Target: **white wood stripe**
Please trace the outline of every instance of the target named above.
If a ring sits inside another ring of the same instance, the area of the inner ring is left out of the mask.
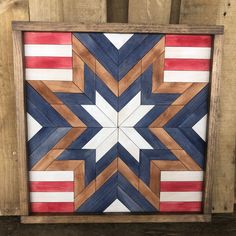
[[[59,45],[37,44],[28,44],[24,45],[24,50],[25,56],[43,56],[60,57],[72,57],[72,45]]]
[[[30,202],[74,202],[74,193],[72,192],[30,192]]]
[[[110,120],[111,118],[111,120],[116,127],[117,125],[117,111],[102,97],[97,91],[96,94],[96,104],[98,107],[99,108],[104,112],[104,110],[106,115]]]
[[[202,171],[161,171],[161,181],[203,181],[203,176],[204,172]]]
[[[193,201],[200,202],[202,201],[202,192],[160,192],[160,201],[163,202],[167,202],[171,201],[178,202],[189,202]]]
[[[117,129],[115,128],[103,128],[88,142],[85,146],[84,145],[82,149],[95,149],[106,139]]]
[[[72,75],[72,69],[30,69],[26,68],[25,70],[26,74],[25,73],[26,79],[27,80],[42,80],[59,81],[71,81],[73,80]]]
[[[210,59],[211,57],[211,48],[209,47],[165,47],[165,58],[177,58],[200,59]]]
[[[118,119],[119,126],[136,110],[141,104],[141,92],[140,92],[132,98],[119,112],[118,117],[119,121]]]
[[[199,120],[192,128],[204,141],[206,141],[207,125],[207,114],[203,117],[201,117],[203,118]]]
[[[64,181],[74,181],[74,175],[73,171],[29,171],[29,181]]]
[[[154,106],[152,105],[141,105],[122,123],[122,127],[134,127]]]
[[[117,199],[115,201],[104,210],[104,212],[130,212],[130,210],[122,203]]]
[[[98,147],[96,150],[96,162],[100,160],[118,141],[118,129],[117,129],[109,136],[108,136],[106,140],[100,145]]]
[[[27,114],[27,140],[29,141],[35,134],[39,132],[39,131],[42,127],[28,112]]]
[[[82,106],[96,121],[103,127],[114,127],[114,125],[112,121],[95,105],[82,105]]]
[[[209,71],[164,71],[164,82],[209,82],[209,78],[210,76]]]
[[[128,137],[129,139],[130,137],[131,141],[133,141],[136,146],[138,146],[139,149],[153,149],[151,145],[133,128],[121,128],[122,130]]]
[[[137,160],[139,163],[139,158],[140,152],[139,148],[129,139],[121,129],[119,129],[119,135],[118,139],[120,144]]]
[[[114,33],[104,33],[104,34],[113,45],[119,50],[133,35],[134,34],[122,34],[118,33],[120,34]]]

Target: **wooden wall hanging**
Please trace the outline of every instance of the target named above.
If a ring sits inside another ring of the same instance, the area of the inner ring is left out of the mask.
[[[18,124],[18,143],[21,207],[22,223],[68,223],[111,222],[156,222],[209,221],[211,212],[211,177],[216,135],[217,109],[223,33],[223,28],[219,26],[157,26],[118,24],[97,24],[35,23],[15,22],[13,26],[15,79],[16,84]]]

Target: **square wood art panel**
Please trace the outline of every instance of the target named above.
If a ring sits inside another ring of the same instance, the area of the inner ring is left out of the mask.
[[[71,212],[82,213],[125,212],[146,213],[203,213],[207,146],[206,141],[209,100],[209,83],[211,76],[214,35],[208,34],[153,33],[85,32],[52,32],[48,31],[41,32],[27,31],[23,32],[23,50],[25,98],[27,117],[27,164],[29,173],[30,213],[67,213]]]

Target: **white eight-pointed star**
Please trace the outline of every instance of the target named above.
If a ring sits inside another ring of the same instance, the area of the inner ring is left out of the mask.
[[[140,92],[136,95],[118,112],[96,91],[96,100],[95,105],[81,105],[103,128],[88,142],[83,146],[83,149],[96,149],[96,161],[100,160],[118,141],[137,161],[139,161],[139,157],[140,149],[153,149],[151,145],[138,133],[134,127],[154,106],[152,105],[141,105],[141,94]]]

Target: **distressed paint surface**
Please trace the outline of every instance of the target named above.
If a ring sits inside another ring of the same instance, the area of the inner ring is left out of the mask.
[[[24,36],[26,81],[26,98],[28,118],[28,160],[31,177],[30,182],[31,208],[33,212],[153,212],[202,212],[202,195],[204,180],[206,141],[205,136],[207,125],[209,75],[211,68],[211,53],[212,37],[207,35],[124,34],[80,33],[26,32]]]

